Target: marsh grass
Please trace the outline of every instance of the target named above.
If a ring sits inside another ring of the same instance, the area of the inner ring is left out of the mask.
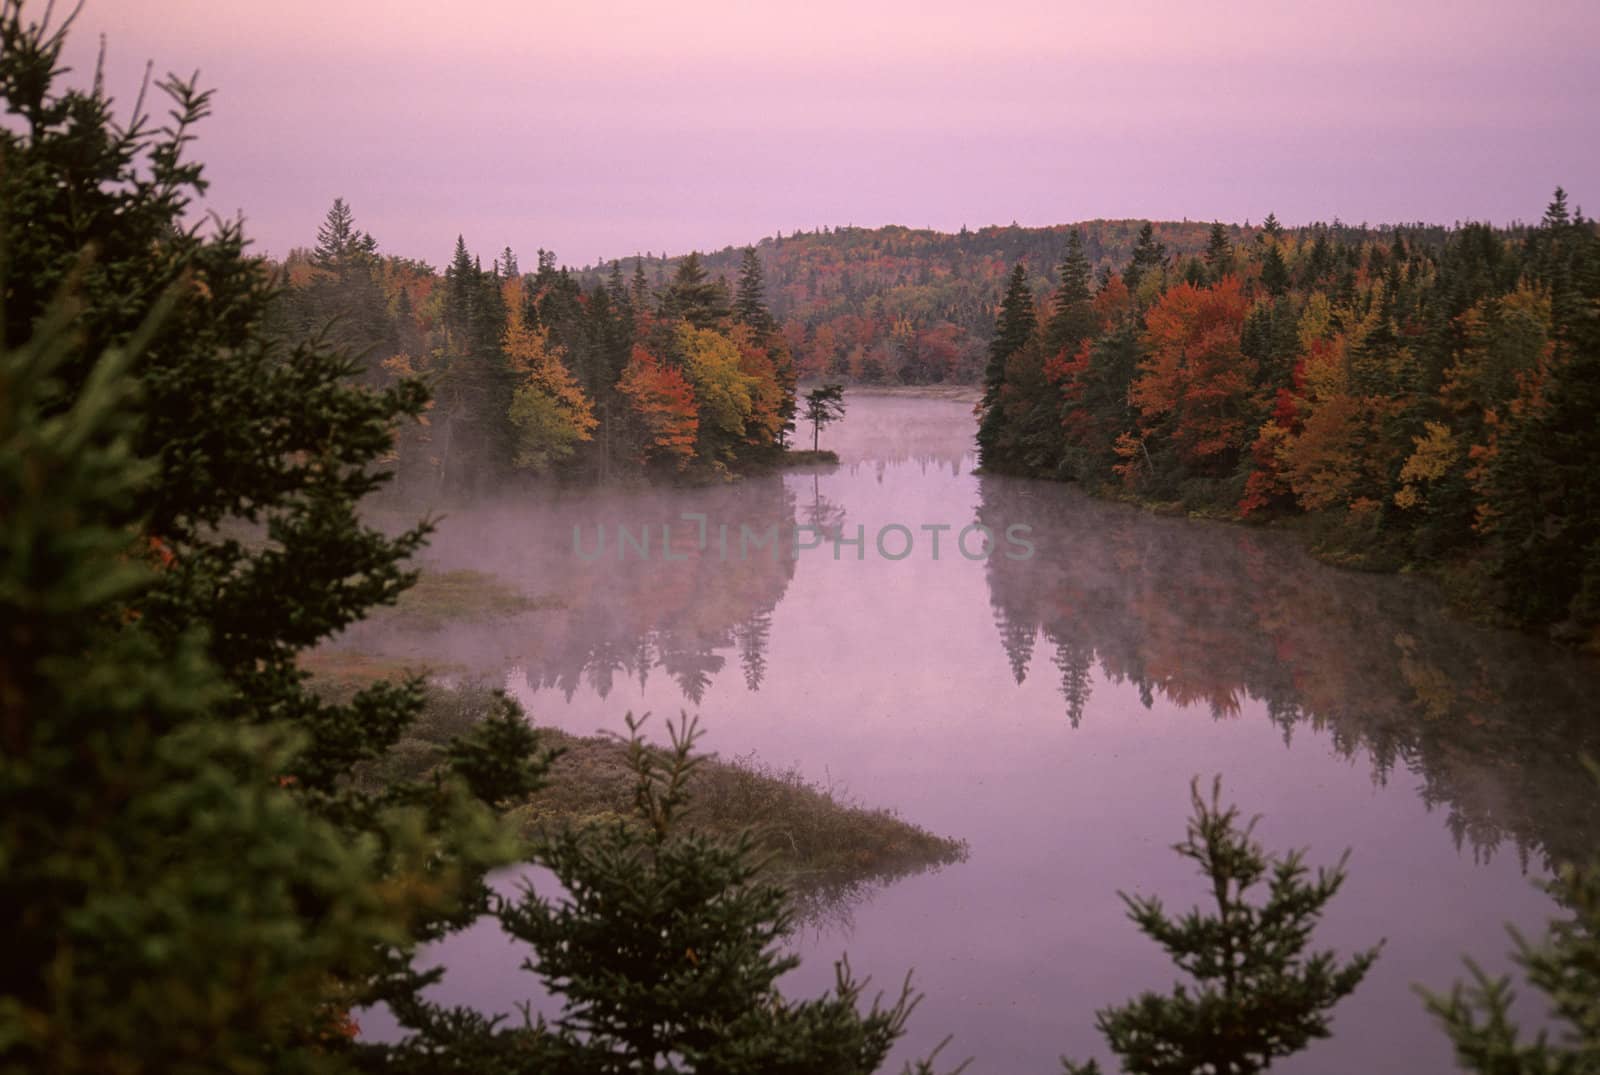
[[[313,688],[330,702],[345,703],[360,689],[380,682],[451,675],[462,671],[459,667],[438,662],[423,662],[407,658],[382,656],[335,647],[325,647],[302,654],[299,660],[300,668],[311,675]]]
[[[774,464],[778,468],[788,468],[812,466],[838,466],[841,457],[833,450],[817,450],[791,449],[778,456]]]
[[[446,571],[423,570],[415,584],[403,593],[392,608],[377,610],[368,618],[377,623],[395,623],[413,631],[432,631],[461,620],[509,617],[532,611],[565,608],[562,598],[554,596],[531,597],[490,574],[468,569]]]
[[[809,902],[833,908],[890,879],[963,860],[968,852],[964,842],[935,835],[887,810],[865,807],[831,788],[811,783],[796,769],[776,769],[749,757],[725,759],[705,756],[692,775],[685,821],[698,831],[728,840],[748,831],[770,877],[790,886],[803,910]],[[626,744],[614,738],[580,736],[542,727],[543,745],[561,750],[545,787],[510,813],[530,839],[566,828],[611,824],[632,818],[635,775],[627,764]],[[384,756],[361,769],[359,782],[374,788],[393,781],[422,779],[442,760],[444,743],[467,730],[488,711],[494,692],[480,683],[457,686],[429,685],[424,710],[402,740]]]

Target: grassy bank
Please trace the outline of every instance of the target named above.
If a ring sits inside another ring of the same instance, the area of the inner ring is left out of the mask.
[[[560,599],[553,597],[531,597],[507,585],[492,575],[467,569],[445,571],[423,571],[415,584],[401,595],[394,607],[377,611],[369,618],[377,622],[400,619],[412,630],[435,630],[457,620],[507,617],[530,611],[564,607]]]
[[[840,461],[838,454],[830,450],[805,450],[789,449],[775,459],[773,466],[777,468],[790,468],[810,466],[837,466]]]
[[[707,755],[693,774],[688,818],[700,831],[729,838],[747,829],[768,861],[769,874],[802,893],[823,888],[843,894],[860,885],[958,861],[967,853],[963,842],[938,836],[886,810],[866,807],[805,779],[797,770],[776,770],[748,757],[730,760]],[[547,786],[511,813],[526,834],[535,836],[564,827],[606,824],[631,815],[634,779],[626,764],[626,744],[607,737],[584,737],[546,728],[540,730],[545,745],[564,751],[552,769]],[[361,779],[375,787],[391,781],[422,778],[441,761],[443,745],[487,713],[493,694],[485,685],[431,686],[422,716],[387,755],[366,767]],[[348,671],[340,680],[317,678],[330,691],[350,682]]]

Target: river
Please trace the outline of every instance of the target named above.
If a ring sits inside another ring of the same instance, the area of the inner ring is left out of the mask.
[[[1531,638],[1458,623],[1426,587],[1408,579],[1350,573],[1316,563],[1286,534],[1166,517],[1090,498],[1070,486],[976,474],[970,399],[854,393],[845,420],[821,435],[842,458],[839,468],[755,478],[717,489],[642,493],[572,493],[451,514],[427,554],[433,564],[487,571],[562,605],[500,624],[463,624],[416,641],[352,631],[349,644],[398,650],[501,675],[537,721],[573,731],[621,730],[624,712],[699,713],[708,751],[759,757],[970,844],[968,860],[870,891],[793,938],[806,963],[785,982],[792,995],[825,989],[840,953],[890,992],[909,968],[924,995],[899,1059],[954,1035],[945,1059],[975,1058],[974,1072],[1053,1072],[1059,1054],[1107,1056],[1094,1027],[1094,1009],[1174,981],[1165,956],[1127,921],[1117,890],[1160,894],[1171,908],[1204,898],[1202,882],[1170,848],[1183,835],[1191,778],[1222,775],[1225,797],[1262,818],[1257,834],[1270,849],[1308,848],[1313,866],[1351,849],[1348,878],[1315,941],[1346,951],[1387,938],[1368,980],[1336,1010],[1333,1036],[1280,1066],[1286,1073],[1453,1071],[1449,1047],[1413,992],[1413,983],[1446,988],[1469,953],[1492,969],[1507,968],[1505,922],[1536,931],[1556,907],[1537,886],[1552,859],[1595,849],[1600,799],[1577,756],[1600,753],[1600,666]],[[538,990],[503,937],[480,927],[429,953],[450,968],[439,996],[502,1012]],[[865,542],[770,552],[748,542],[775,524]]]

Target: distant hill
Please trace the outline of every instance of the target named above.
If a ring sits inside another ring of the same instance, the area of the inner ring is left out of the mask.
[[[1143,220],[1096,220],[1045,227],[997,226],[951,233],[895,226],[873,228],[843,227],[764,238],[754,245],[762,260],[771,311],[783,326],[803,375],[883,380],[906,363],[890,350],[911,347],[931,353],[926,362],[959,380],[974,380],[980,368],[1007,273],[1021,261],[1036,295],[1044,304],[1057,283],[1057,270],[1071,228],[1082,229],[1087,254],[1095,272],[1118,271],[1128,263]],[[1175,263],[1200,255],[1206,245],[1212,224],[1200,221],[1154,222],[1154,233]],[[647,254],[618,259],[627,274],[640,262],[652,287],[663,288],[681,258]],[[711,275],[734,285],[744,247],[728,247],[700,255]],[[1349,242],[1396,231],[1336,224],[1286,230],[1289,235],[1321,231]],[[609,263],[572,270],[587,291],[600,284],[609,268]],[[1433,224],[1404,228],[1409,240],[1441,241],[1447,229]],[[1230,240],[1237,248],[1256,238],[1260,226],[1226,225]]]

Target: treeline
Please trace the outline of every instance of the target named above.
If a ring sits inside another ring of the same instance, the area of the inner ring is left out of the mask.
[[[895,226],[822,228],[764,239],[754,247],[766,273],[773,315],[778,319],[802,377],[868,383],[975,383],[980,379],[996,313],[1012,266],[1022,262],[1035,293],[1053,289],[1058,282],[1055,268],[1068,230],[1079,229],[1092,272],[1108,271],[1128,262],[1145,221],[1096,219],[1073,225],[1033,228],[1010,225],[947,233]],[[1198,254],[1206,247],[1211,226],[1203,222],[1153,222],[1153,237],[1176,255]],[[682,259],[646,255],[626,260],[641,267],[652,286],[664,286]],[[709,272],[733,280],[746,253],[731,247],[700,257]],[[1347,225],[1336,222],[1321,229],[1352,242],[1390,235],[1394,229]],[[1442,240],[1445,228],[1421,224],[1406,228],[1407,236],[1436,244]],[[1261,229],[1249,224],[1227,226],[1230,242],[1248,243]],[[602,283],[610,269],[600,264],[576,273],[587,287]]]
[[[639,268],[627,279],[618,264],[603,282],[587,288],[541,250],[534,273],[521,273],[515,253],[507,247],[486,269],[459,238],[451,264],[441,274],[421,262],[381,254],[374,238],[356,227],[350,207],[337,198],[321,227],[314,250],[293,252],[282,267],[288,287],[275,313],[274,331],[294,343],[321,341],[367,357],[365,379],[376,388],[419,378],[430,385],[433,399],[421,421],[402,430],[391,461],[402,493],[468,494],[493,487],[514,471],[604,478],[639,470],[717,476],[780,451],[794,425],[796,375],[785,341],[767,307],[760,259],[747,255],[735,289],[710,275],[695,257],[685,258],[661,286],[653,288]]]
[[[1271,222],[1242,245],[1217,224],[1200,256],[1177,256],[1147,225],[1121,271],[1093,273],[1082,235],[1070,232],[1053,293],[1041,299],[1022,265],[1014,268],[998,313],[984,376],[980,449],[985,468],[1079,481],[1088,487],[1211,514],[1256,518],[1308,515],[1322,551],[1348,563],[1438,566],[1460,598],[1522,624],[1554,625],[1560,634],[1589,637],[1600,620],[1600,243],[1594,223],[1573,212],[1559,188],[1537,227],[1507,231],[1472,223],[1432,237],[1404,232],[1352,239],[1325,228],[1293,235]]]

